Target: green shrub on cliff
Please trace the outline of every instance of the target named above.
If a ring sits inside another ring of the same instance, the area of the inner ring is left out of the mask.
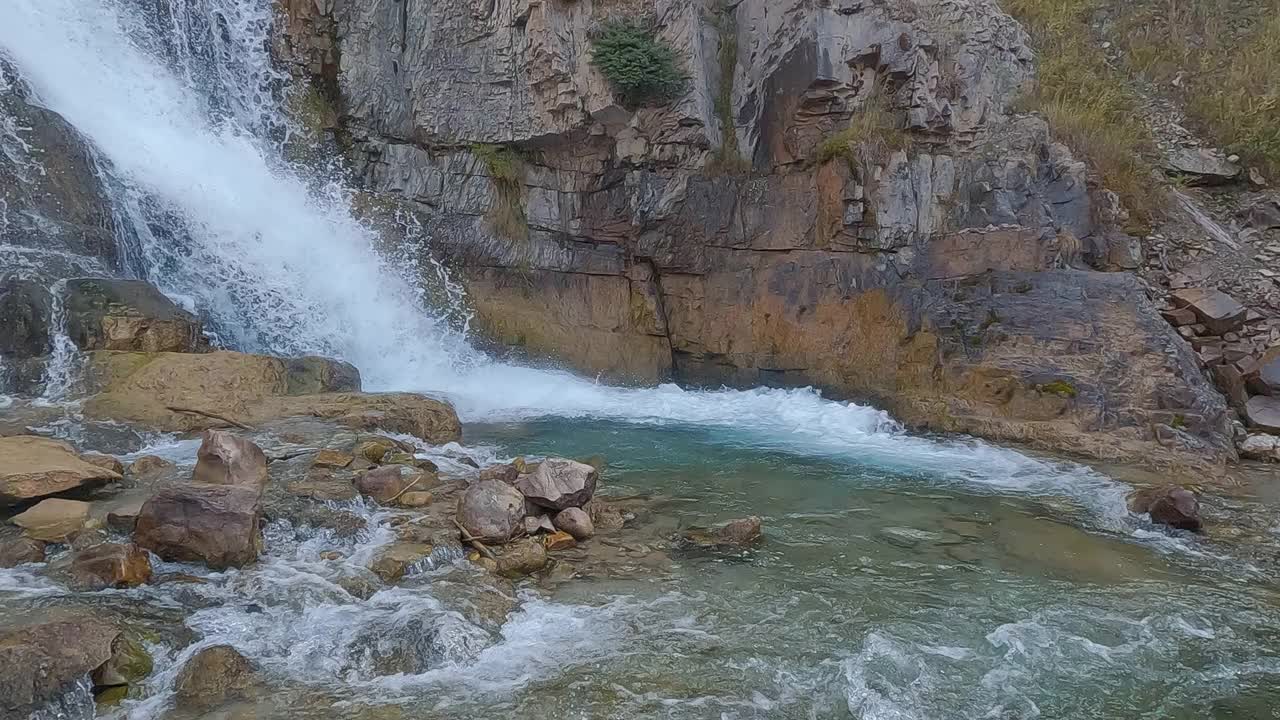
[[[528,233],[527,220],[522,200],[522,182],[524,171],[524,160],[516,149],[493,144],[474,144],[468,149],[483,164],[495,189],[494,201],[487,216],[491,228],[496,235],[510,239],[524,239]]]
[[[815,160],[819,165],[837,158],[843,158],[851,163],[861,161],[877,164],[884,161],[890,152],[905,149],[910,146],[910,137],[903,129],[899,128],[895,116],[886,109],[880,91],[876,91],[850,119],[848,127],[823,141],[817,148]]]
[[[628,104],[635,105],[670,100],[684,87],[685,77],[678,67],[675,52],[658,38],[653,30],[633,20],[614,20],[603,25],[593,38],[592,63],[596,66]]]

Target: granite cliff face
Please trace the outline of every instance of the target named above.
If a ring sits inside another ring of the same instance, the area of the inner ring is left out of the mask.
[[[990,0],[743,0],[738,3],[529,0],[440,3],[423,0],[282,0],[276,56],[310,84],[307,120],[344,149],[374,211],[406,215],[465,282],[480,330],[495,341],[621,380],[819,386],[837,396],[872,400],[912,425],[1025,442],[1100,458],[1219,459],[1233,454],[1225,402],[1204,378],[1187,346],[1159,316],[1138,279],[1124,271],[1140,262],[1138,242],[1118,231],[1124,211],[1064,146],[1053,143],[1041,118],[1013,113],[1018,95],[1035,74],[1035,55],[1022,29]],[[688,79],[682,96],[658,107],[624,108],[591,62],[592,31],[617,16],[649,20],[682,60]],[[828,153],[831,140],[872,109],[893,120],[857,151]],[[495,168],[496,151],[517,174]]]

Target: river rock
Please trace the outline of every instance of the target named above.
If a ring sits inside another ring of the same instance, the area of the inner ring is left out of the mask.
[[[551,517],[545,514],[538,514],[536,515],[525,515],[524,522],[525,534],[532,535],[542,532],[551,533],[557,531]]]
[[[509,544],[502,548],[497,560],[497,572],[501,575],[508,578],[517,578],[532,574],[545,567],[548,561],[547,549],[542,542],[532,538],[526,538]]]
[[[1139,514],[1148,514],[1153,522],[1166,525],[1178,529],[1197,531],[1203,528],[1199,504],[1195,494],[1183,488],[1175,486],[1166,486],[1142,489],[1131,495],[1128,502],[1129,510]]]
[[[594,536],[595,529],[589,513],[580,508],[572,507],[558,512],[553,519],[555,527],[572,535],[575,540],[582,541]]]
[[[515,463],[503,463],[483,468],[478,475],[478,480],[482,481],[489,480],[498,480],[513,485],[519,476],[520,472]]]
[[[1244,416],[1250,426],[1271,434],[1280,434],[1280,396],[1257,395],[1250,398],[1244,408]]]
[[[762,540],[762,520],[758,517],[752,516],[731,521],[713,529],[691,528],[683,532],[680,537],[680,544],[695,547],[714,550],[735,550],[746,549]]]
[[[85,502],[55,498],[50,498],[41,501],[34,506],[10,519],[10,522],[22,528],[25,535],[36,540],[51,542],[66,542],[83,529],[89,517],[89,504]]]
[[[1247,312],[1246,308],[1227,294],[1213,288],[1188,288],[1172,292],[1171,298],[1176,305],[1190,308],[1205,327],[1209,334],[1219,335],[1236,330],[1243,325]]]
[[[112,659],[119,630],[112,625],[86,616],[74,615],[64,618],[0,631],[0,718],[13,719],[32,717],[35,709],[69,690],[75,682],[90,675]]]
[[[321,449],[313,460],[313,466],[318,468],[331,469],[340,469],[348,467],[355,459],[352,455],[331,449]]]
[[[106,524],[111,529],[124,534],[132,534],[135,527],[136,521],[146,500],[138,499],[119,505],[106,514]]]
[[[1165,167],[1169,170],[1181,175],[1192,176],[1195,181],[1202,184],[1218,184],[1232,181],[1240,176],[1241,168],[1238,164],[1231,162],[1219,151],[1206,148],[1181,146],[1167,152]]]
[[[28,537],[17,537],[0,540],[0,568],[11,568],[23,564],[44,562],[46,555],[45,542]]]
[[[144,504],[135,524],[134,540],[138,545],[155,553],[165,560],[203,563],[216,570],[242,566],[256,560],[262,550],[260,493],[256,488],[228,485],[190,484],[163,489]]]
[[[411,565],[425,559],[431,555],[434,549],[433,545],[422,543],[403,542],[393,544],[382,551],[377,555],[369,567],[371,571],[386,583],[393,583],[401,579]]]
[[[584,507],[591,519],[594,529],[604,531],[615,531],[623,528],[626,520],[622,511],[598,497],[588,502]]]
[[[152,455],[146,455],[137,458],[129,465],[127,471],[129,475],[136,479],[146,481],[154,480],[164,473],[175,467],[175,463],[160,457]]]
[[[96,453],[84,453],[79,456],[82,461],[100,468],[114,472],[119,475],[123,476],[125,469],[124,463],[114,456]]]
[[[82,408],[87,417],[133,422],[163,431],[191,432],[223,426],[223,421],[197,414],[174,411],[171,407],[188,408],[219,415],[247,424],[263,424],[285,417],[315,417],[360,430],[379,430],[409,434],[437,445],[461,439],[460,426],[454,409],[444,402],[412,393],[356,393],[358,374],[347,363],[321,358],[286,359],[225,351],[198,354],[95,351],[89,354],[88,374],[100,392],[86,400]]]
[[[592,466],[570,460],[558,458],[549,458],[538,464],[533,472],[521,475],[515,482],[515,487],[531,502],[542,507],[558,511],[573,507],[580,507],[590,500],[595,491],[599,475]]]
[[[112,657],[105,663],[94,670],[90,677],[96,689],[121,687],[142,682],[154,669],[154,661],[141,643],[123,632],[114,641],[112,647]]]
[[[24,436],[0,437],[0,507],[28,501],[74,490],[88,490],[122,478],[118,472],[83,461],[67,443],[40,437]]]
[[[1240,443],[1239,448],[1241,455],[1248,459],[1263,461],[1269,461],[1280,460],[1280,437],[1269,434],[1256,434],[1250,434]]]
[[[394,441],[383,438],[361,442],[354,451],[357,456],[362,457],[372,463],[381,464],[387,456],[398,449]]]
[[[475,482],[468,488],[459,502],[457,513],[458,522],[472,538],[488,543],[502,544],[522,534],[525,503],[525,497],[512,486],[497,480]]]
[[[139,280],[92,278],[68,280],[64,296],[67,334],[81,350],[121,350],[147,352],[196,352],[207,346],[198,317],[179,307],[150,283]]]
[[[542,540],[545,549],[550,552],[555,552],[570,549],[576,547],[577,541],[571,533],[561,530],[546,535]]]
[[[206,709],[216,707],[230,700],[245,697],[256,682],[257,667],[231,645],[215,645],[198,650],[182,667],[174,684],[174,694],[179,708]]]
[[[152,570],[147,553],[135,545],[104,542],[76,552],[71,563],[70,572],[74,587],[84,590],[99,590],[105,588],[127,588],[147,583],[151,579]]]
[[[261,448],[248,439],[220,430],[207,430],[203,435],[201,445],[197,453],[197,462],[193,472],[192,482],[249,487],[261,491],[266,487],[268,480],[267,459]]]
[[[424,471],[403,465],[386,465],[363,472],[355,480],[356,489],[363,495],[383,504],[391,502],[403,493],[407,494],[410,488],[425,490],[434,484],[435,478]]]
[[[405,508],[422,508],[431,504],[434,499],[433,493],[426,491],[409,491],[404,493],[395,500],[395,505]]]

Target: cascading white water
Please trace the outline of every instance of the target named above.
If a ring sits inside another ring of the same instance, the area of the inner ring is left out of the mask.
[[[401,264],[390,262],[375,251],[375,233],[354,217],[338,184],[308,177],[282,159],[280,132],[288,124],[279,111],[282,78],[272,71],[267,46],[272,11],[267,0],[183,0],[139,6],[126,0],[7,0],[0,8],[0,48],[17,66],[41,102],[67,118],[109,162],[117,217],[124,219],[141,256],[144,274],[172,296],[184,298],[209,316],[220,340],[236,348],[285,354],[317,353],[338,356],[359,366],[369,389],[417,390],[448,395],[465,420],[527,419],[543,416],[606,418],[641,423],[684,423],[722,429],[725,434],[779,450],[855,459],[927,472],[945,479],[1033,493],[1066,494],[1086,502],[1113,525],[1124,516],[1120,485],[1082,469],[1058,467],[979,442],[939,442],[907,436],[887,415],[873,408],[826,400],[813,390],[688,391],[671,385],[642,389],[603,386],[570,374],[499,363],[472,349],[463,334],[432,313]],[[148,17],[158,6],[167,10],[163,17]]]

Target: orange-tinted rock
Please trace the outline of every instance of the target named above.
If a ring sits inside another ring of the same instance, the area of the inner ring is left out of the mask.
[[[60,441],[34,436],[0,437],[0,507],[74,490],[92,489],[106,483],[120,479],[121,475],[111,469],[87,462],[77,455],[69,445]]]
[[[152,571],[147,553],[133,544],[101,543],[76,552],[72,560],[70,572],[74,585],[79,589],[92,590],[133,587],[149,582]]]
[[[577,541],[572,535],[564,531],[557,531],[543,537],[543,542],[546,550],[553,552],[570,549],[576,547]]]

